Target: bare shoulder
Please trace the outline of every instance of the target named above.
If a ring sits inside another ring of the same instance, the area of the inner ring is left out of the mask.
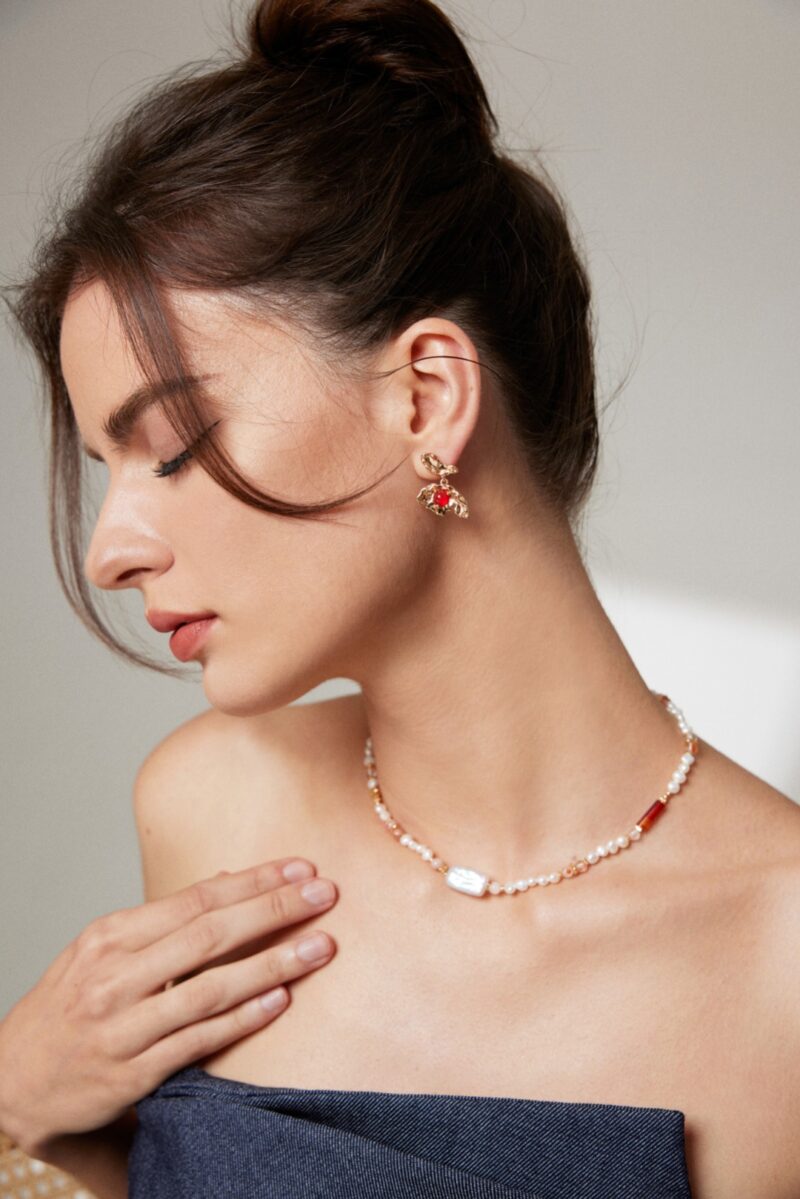
[[[751,884],[746,892],[753,919],[741,918],[741,952],[736,970],[728,975],[729,990],[740,989],[750,1013],[747,1035],[753,1047],[742,1054],[748,1080],[762,1077],[765,1090],[757,1117],[752,1111],[749,1127],[771,1150],[762,1163],[761,1178],[771,1177],[775,1196],[800,1194],[800,1166],[796,1153],[800,1108],[800,958],[800,806],[796,801],[745,770],[737,803],[742,835],[751,841],[749,857],[753,864]],[[757,1129],[756,1120],[766,1116],[764,1130]]]
[[[717,829],[714,841],[720,845],[722,858],[755,868],[761,863],[768,868],[796,861],[800,852],[800,804],[757,775],[707,742],[701,739],[700,760],[703,774],[698,774],[698,798],[707,821]]]
[[[781,1038],[793,1030],[795,1050],[800,1051],[800,886],[800,804],[764,781],[746,772],[738,807],[742,815],[741,833],[752,842],[751,854],[754,865],[751,901],[762,917],[759,926],[764,935],[763,996],[775,1022],[775,1031]],[[795,1071],[794,1096],[798,1105],[795,1114],[800,1116],[800,1072]],[[778,1012],[785,1012],[786,1022],[777,1023]]]
[[[800,803],[712,747],[708,747],[712,797],[705,834],[709,841],[716,835],[714,879],[716,891],[728,902],[728,921],[735,921],[742,957],[738,964],[747,974],[745,991],[754,1004],[754,1018],[775,1043],[777,1061],[782,1058],[791,1036],[794,1050],[800,1050],[800,826]],[[795,1070],[793,1084],[794,1116],[800,1115],[800,1072]]]
[[[701,739],[697,774],[675,805],[675,868],[671,880],[677,909],[692,919],[683,934],[696,936],[699,944],[707,947],[710,936],[716,946],[727,945],[726,968],[740,978],[737,1001],[751,1005],[752,1015],[766,1035],[775,1018],[764,1012],[787,1011],[787,1004],[795,1006],[794,1021],[800,1031],[800,955],[796,952],[800,941],[800,803]],[[795,985],[787,989],[790,973]]]
[[[309,784],[319,752],[334,752],[345,734],[357,723],[361,695],[347,695],[324,701],[291,705],[252,717],[235,717],[211,708],[187,720],[160,740],[140,765],[133,786],[133,808],[140,851],[144,897],[149,901],[224,869],[241,870],[254,861],[271,824],[289,810],[289,801]]]
[[[660,920],[662,961],[675,964],[674,995],[680,997],[671,1038],[680,1048],[679,1105],[687,1114],[689,1168],[696,1189],[703,1195],[773,1196],[777,1199],[800,1195],[796,1147],[800,1113],[800,954],[800,808],[795,800],[701,739],[696,773],[681,792],[661,832],[672,839],[668,873],[663,879],[666,902]],[[651,877],[648,889],[638,894],[640,905],[653,890]]]
[[[702,801],[707,810],[701,832],[709,845],[713,844],[715,875],[732,874],[740,878],[754,910],[774,920],[777,933],[792,931],[787,925],[797,921],[800,905],[800,803],[705,742],[702,750],[708,760],[709,783]]]

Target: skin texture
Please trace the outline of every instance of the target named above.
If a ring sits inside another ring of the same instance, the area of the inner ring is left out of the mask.
[[[183,450],[164,416],[150,409],[126,453],[113,455],[100,432],[103,417],[141,382],[101,283],[92,285],[68,301],[62,335],[62,366],[81,435],[108,461],[108,487],[84,564],[91,583],[108,590],[139,587],[146,608],[217,611],[221,619],[198,655],[210,711],[179,729],[155,752],[170,805],[147,803],[137,811],[149,897],[270,857],[299,852],[338,884],[341,899],[317,922],[335,937],[337,955],[321,972],[292,986],[291,1006],[275,1023],[216,1054],[205,1064],[216,1073],[260,1083],[506,1095],[678,1108],[686,1113],[688,1161],[695,1199],[790,1199],[800,1189],[796,1144],[800,1099],[796,1062],[800,851],[800,808],[703,741],[690,781],[642,843],[573,880],[525,895],[477,901],[454,894],[433,871],[394,843],[371,812],[360,758],[366,729],[372,732],[384,796],[399,821],[449,861],[483,868],[502,880],[561,868],[571,856],[628,829],[664,788],[684,746],[673,722],[639,673],[594,593],[566,523],[548,514],[517,455],[490,376],[470,362],[428,355],[478,355],[461,328],[439,317],[417,321],[374,357],[376,372],[414,362],[373,387],[331,392],[308,340],[228,309],[219,298],[184,293],[178,302],[196,371],[218,373],[219,436],[240,467],[277,495],[309,501],[350,492],[401,461],[382,486],[322,523],[262,514],[227,495],[194,463],[174,478],[156,479],[151,468]],[[413,497],[433,477],[418,461],[425,449],[460,467],[452,481],[470,503],[470,519],[434,518]],[[362,695],[291,708],[285,706],[331,676],[355,679]]]

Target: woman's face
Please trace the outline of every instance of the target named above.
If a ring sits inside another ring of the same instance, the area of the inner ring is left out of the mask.
[[[133,587],[142,590],[142,613],[154,609],[185,613],[211,611],[219,616],[195,656],[203,664],[203,685],[211,704],[223,711],[246,715],[284,705],[329,677],[354,677],[371,644],[377,649],[382,628],[423,584],[439,523],[414,502],[422,481],[409,460],[372,492],[322,519],[286,517],[260,511],[227,494],[192,458],[177,473],[160,478],[152,471],[186,449],[157,404],[143,412],[126,449],[111,448],[102,430],[104,419],[145,380],[126,342],[107,289],[98,281],[71,296],[65,311],[61,339],[62,369],[81,438],[106,461],[107,489],[83,566],[89,582],[108,591]],[[185,292],[173,299],[184,326],[192,373],[211,377],[205,386],[213,404],[214,434],[243,474],[268,493],[290,501],[313,502],[358,491],[418,447],[397,434],[414,415],[402,409],[412,367],[396,373],[370,393],[328,394],[307,344],[300,337],[224,305],[218,297]],[[398,366],[404,359],[376,358],[376,369]]]

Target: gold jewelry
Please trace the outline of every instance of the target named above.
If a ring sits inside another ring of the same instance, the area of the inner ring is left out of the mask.
[[[676,721],[686,747],[664,791],[627,832],[595,847],[580,857],[573,856],[569,864],[560,871],[523,878],[503,884],[472,868],[448,865],[427,846],[417,840],[397,822],[384,802],[377,776],[375,759],[371,736],[366,739],[363,760],[367,773],[367,785],[374,803],[374,811],[399,844],[414,851],[436,871],[446,876],[445,880],[452,889],[467,895],[479,897],[487,893],[491,895],[508,895],[551,884],[585,873],[590,867],[638,841],[664,811],[671,796],[677,793],[685,782],[698,752],[699,742],[680,709],[664,694],[654,692]]]
[[[447,482],[447,476],[458,472],[458,468],[455,464],[445,465],[432,451],[421,454],[421,463],[427,469],[439,474],[439,482],[428,484],[419,491],[416,498],[427,510],[443,517],[448,511],[462,518],[467,518],[469,514],[467,502],[459,492]]]

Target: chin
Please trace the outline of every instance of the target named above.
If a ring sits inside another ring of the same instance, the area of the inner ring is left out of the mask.
[[[203,689],[210,706],[227,715],[241,717],[255,716],[287,706],[302,697],[325,680],[317,674],[312,679],[305,671],[301,674],[296,667],[281,676],[272,663],[264,665],[263,671],[259,672],[258,665],[251,659],[245,666],[223,661],[210,654],[202,674]]]

